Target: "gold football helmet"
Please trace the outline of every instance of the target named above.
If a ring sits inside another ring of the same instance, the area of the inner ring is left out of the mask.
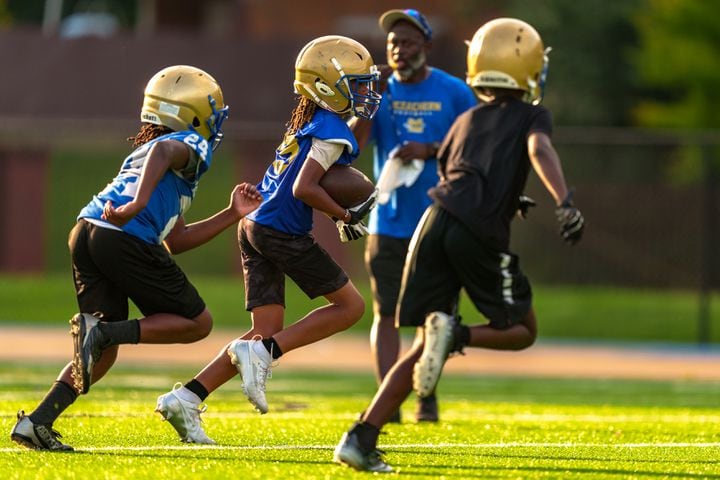
[[[219,85],[214,78],[202,70],[191,66],[177,65],[162,69],[151,78],[144,91],[144,100],[141,112],[141,121],[167,127],[175,131],[193,130],[212,143],[215,149],[222,139],[221,126],[228,114],[228,107],[224,105],[223,95]]]
[[[490,87],[522,90],[526,92],[524,101],[538,105],[542,99],[547,72],[549,48],[545,50],[541,37],[533,27],[525,22],[512,18],[499,18],[490,21],[479,28],[468,45],[466,83],[472,87]],[[479,96],[485,99],[480,91]]]
[[[296,60],[294,88],[295,92],[310,99],[324,109],[340,114],[351,113],[356,116],[370,119],[376,112],[382,96],[376,91],[375,85],[379,78],[379,74],[367,49],[357,41],[343,36],[331,35],[314,39],[302,48]]]

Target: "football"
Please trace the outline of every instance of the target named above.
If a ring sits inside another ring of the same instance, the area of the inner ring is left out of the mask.
[[[351,166],[343,165],[333,164],[320,179],[319,185],[342,207],[349,208],[359,205],[369,197],[375,189],[373,182],[369,179],[360,171]]]

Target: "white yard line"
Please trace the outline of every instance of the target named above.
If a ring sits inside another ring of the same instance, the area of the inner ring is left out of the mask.
[[[484,449],[527,448],[600,448],[623,449],[670,448],[720,448],[720,442],[692,442],[600,443],[544,442],[532,442],[528,443],[516,442],[506,443],[457,443],[421,444],[381,444],[377,447],[390,450],[453,448]],[[275,450],[333,450],[337,445],[269,445],[247,446],[203,445],[140,446],[77,447],[75,452],[102,453],[110,453],[126,451],[181,451],[204,450],[235,451],[260,450],[268,451]],[[0,448],[0,453],[19,452],[26,450],[19,447],[13,448]]]

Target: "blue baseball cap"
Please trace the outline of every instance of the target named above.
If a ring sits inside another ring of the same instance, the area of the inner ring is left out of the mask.
[[[397,21],[404,20],[409,22],[419,29],[427,41],[432,40],[432,30],[426,19],[418,10],[412,9],[395,9],[384,12],[379,19],[379,24],[383,31],[389,33],[393,26]]]

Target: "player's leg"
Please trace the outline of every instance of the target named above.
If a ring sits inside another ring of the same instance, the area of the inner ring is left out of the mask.
[[[18,420],[11,432],[11,440],[32,449],[59,451],[67,451],[73,448],[58,441],[59,436],[53,427],[55,421],[77,398],[79,394],[86,390],[84,383],[78,385],[73,376],[74,361],[70,361],[62,370],[44,397],[28,416],[22,410],[18,415]],[[70,233],[69,244],[72,262],[74,281],[79,305],[82,310],[96,313],[101,316],[127,315],[127,299],[117,292],[100,273],[91,260],[88,250],[89,224],[83,221],[76,224]],[[114,362],[117,355],[117,349],[113,348],[98,356],[94,360],[96,364],[92,379],[96,381],[108,371]],[[85,378],[88,387],[91,380],[89,376]]]
[[[171,424],[183,442],[209,444],[216,443],[206,434],[199,416],[206,411],[207,407],[204,403],[208,396],[218,388],[236,376],[240,373],[230,354],[236,346],[236,341],[232,341],[223,347],[211,361],[193,378],[184,384],[179,382],[169,391],[158,397],[155,411]],[[251,329],[239,338],[243,340],[249,340],[258,335],[270,337],[282,328],[284,306],[272,304],[254,308],[251,314],[253,325]]]
[[[282,329],[284,314],[285,281],[283,272],[274,263],[269,261],[257,252],[249,240],[242,221],[238,227],[238,237],[243,268],[245,288],[245,307],[251,312],[252,328],[237,339],[224,346],[210,362],[193,378],[183,385],[176,385],[172,390],[158,397],[156,410],[174,427],[182,441],[198,443],[213,443],[202,427],[199,416],[205,409],[201,405],[212,392],[243,371],[237,364],[240,356],[250,354],[246,344],[236,340],[251,340],[254,336],[269,337]],[[253,364],[248,360],[245,365]]]
[[[412,390],[412,373],[414,365],[422,353],[424,337],[423,329],[418,327],[414,342],[410,349],[400,357],[385,377],[369,406],[359,419],[342,437],[334,452],[334,461],[344,464],[361,471],[388,472],[393,470],[382,458],[381,453],[377,449],[377,441],[382,427],[390,421],[393,415],[400,407]]]
[[[268,409],[265,397],[265,381],[269,376],[272,361],[277,359],[284,353],[314,342],[347,328],[358,321],[364,312],[364,300],[345,273],[320,245],[309,235],[298,237],[276,231],[250,221],[242,221],[240,235],[244,266],[249,272],[246,276],[246,285],[258,282],[258,288],[264,287],[259,283],[267,283],[267,278],[257,274],[254,264],[264,261],[279,266],[282,274],[287,274],[311,299],[323,295],[330,303],[314,310],[287,328],[269,337],[246,340],[236,340],[229,352],[243,379],[243,388],[251,403],[263,414]]]
[[[421,227],[417,230],[408,252],[399,303],[398,321],[401,326],[417,326],[415,340],[409,351],[402,355],[386,376],[371,403],[357,423],[344,435],[335,451],[335,460],[361,470],[389,471],[389,467],[383,462],[376,450],[377,438],[380,430],[400,406],[412,389],[413,368],[423,351],[425,338],[424,320],[427,313],[437,310],[451,311],[452,305],[459,292],[459,285],[448,268],[442,246],[444,223],[438,221],[437,208],[430,207],[421,221]]]
[[[531,308],[525,316],[516,323],[509,326],[502,324],[496,325],[492,323],[485,325],[476,325],[469,328],[469,342],[467,346],[500,350],[522,350],[531,346],[536,341],[537,333],[536,318],[533,310]]]
[[[449,264],[444,247],[444,239],[447,221],[443,209],[433,205],[426,212],[420,222],[410,246],[404,272],[403,286],[398,309],[398,321],[400,326],[423,326],[425,334],[425,344],[420,360],[426,363],[429,358],[436,367],[430,382],[425,382],[428,388],[417,390],[419,399],[428,403],[434,411],[433,419],[438,417],[435,394],[435,388],[445,357],[435,352],[437,327],[436,322],[427,323],[429,316],[436,317],[440,315],[449,323],[460,289],[460,284]],[[417,410],[417,419],[423,422],[423,407],[429,406],[420,404]]]
[[[329,303],[310,312],[271,337],[283,353],[318,341],[350,327],[361,318],[365,310],[365,301],[343,270],[311,236],[305,236],[280,243],[270,244],[272,248],[266,248],[263,253],[274,260],[281,259],[284,271],[309,298],[324,297]]]

